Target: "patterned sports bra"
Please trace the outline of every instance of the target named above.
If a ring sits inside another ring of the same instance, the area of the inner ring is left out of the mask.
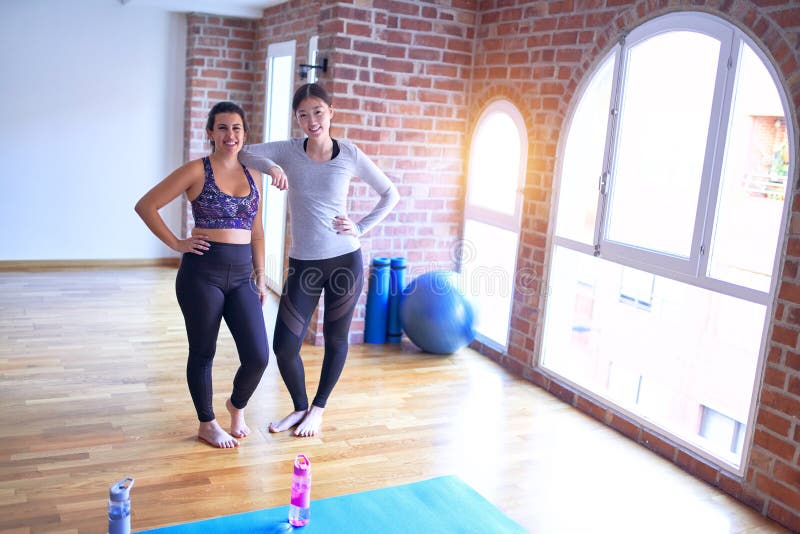
[[[242,166],[250,187],[250,194],[244,197],[237,197],[228,195],[220,191],[215,181],[209,157],[203,157],[203,162],[205,174],[204,186],[201,192],[191,203],[196,228],[217,229],[240,229],[251,230],[253,221],[258,210],[259,198],[259,192],[247,168],[243,164]]]

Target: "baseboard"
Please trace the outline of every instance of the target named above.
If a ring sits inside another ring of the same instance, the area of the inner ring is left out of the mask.
[[[155,258],[151,259],[120,259],[98,260],[22,260],[0,261],[0,272],[27,271],[82,270],[111,269],[153,267],[178,267],[181,258]]]

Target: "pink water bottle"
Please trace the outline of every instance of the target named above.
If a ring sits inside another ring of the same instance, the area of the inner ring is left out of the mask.
[[[291,491],[291,499],[288,518],[289,522],[292,526],[298,527],[305,526],[310,520],[311,471],[311,465],[307,456],[303,454],[299,454],[295,457]]]

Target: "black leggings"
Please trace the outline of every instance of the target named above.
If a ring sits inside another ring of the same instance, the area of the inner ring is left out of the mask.
[[[273,347],[281,375],[291,396],[295,411],[308,410],[308,398],[306,393],[304,368],[299,352],[312,314],[324,289],[324,308],[323,331],[325,348],[320,380],[313,405],[323,409],[341,373],[347,356],[349,330],[355,307],[363,287],[363,271],[361,250],[355,251],[338,257],[321,260],[305,260],[289,259],[289,269],[280,302],[273,339]]]
[[[176,291],[178,302],[183,313],[189,342],[189,353],[186,371],[188,385],[200,422],[208,422],[215,419],[212,403],[212,364],[215,353],[221,318],[224,318],[235,342],[239,356],[240,366],[235,376],[230,398],[233,407],[244,408],[258,385],[268,362],[268,344],[261,303],[252,281],[251,245],[211,242],[209,250],[202,255],[188,253],[183,255],[176,279]]]

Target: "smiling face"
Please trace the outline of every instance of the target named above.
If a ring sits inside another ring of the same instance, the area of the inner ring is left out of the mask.
[[[331,120],[333,116],[333,108],[323,100],[317,97],[309,96],[301,101],[295,112],[295,116],[298,124],[306,135],[311,139],[324,139],[330,136],[329,132]]]
[[[242,117],[237,113],[229,112],[231,113],[217,113],[214,118],[214,124],[213,129],[207,130],[208,135],[215,152],[218,151],[226,151],[234,153],[238,153],[241,149],[246,139],[246,133]]]

